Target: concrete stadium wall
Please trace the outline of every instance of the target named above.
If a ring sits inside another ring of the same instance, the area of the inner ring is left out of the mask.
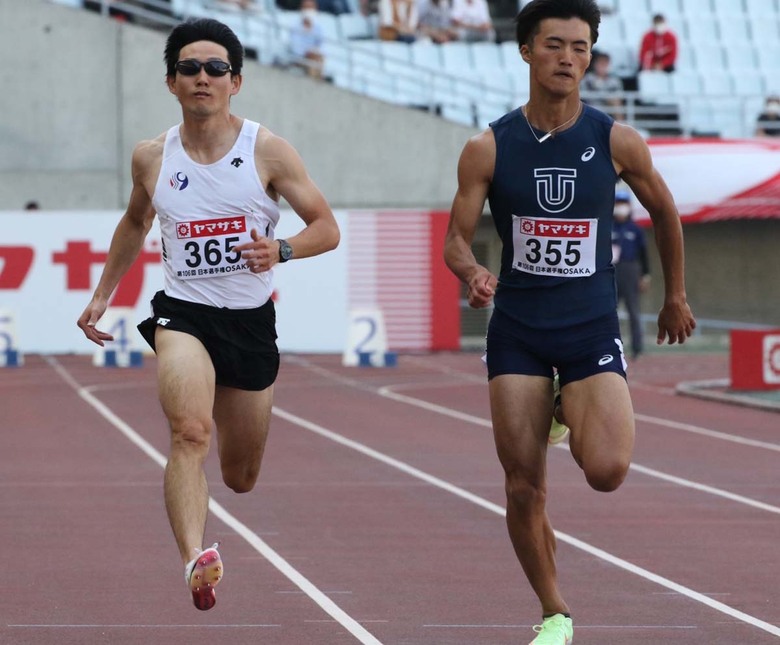
[[[686,255],[686,281],[689,301],[698,317],[780,326],[780,219],[768,220],[737,220],[688,225],[684,227]],[[655,312],[660,308],[663,296],[660,265],[654,245],[651,256],[654,285],[644,302],[643,311]]]
[[[33,198],[49,209],[96,208],[123,208],[129,195],[129,166],[132,149],[139,140],[153,138],[182,118],[177,103],[164,84],[163,48],[166,34],[105,19],[96,14],[51,4],[41,0],[0,0],[0,35],[4,63],[0,76],[4,90],[0,101],[0,210],[18,208]],[[457,160],[465,141],[474,131],[431,116],[360,97],[337,88],[247,61],[241,93],[234,100],[234,113],[259,121],[292,143],[301,154],[310,173],[334,207],[380,207],[449,208],[455,190]]]

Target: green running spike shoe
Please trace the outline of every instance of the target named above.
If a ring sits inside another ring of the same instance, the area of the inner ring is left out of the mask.
[[[532,641],[530,645],[570,645],[573,641],[573,626],[571,618],[567,618],[562,614],[556,614],[552,616],[544,619],[542,625],[537,625],[532,628],[539,635]]]
[[[555,445],[561,443],[567,436],[570,428],[557,420],[553,414],[548,440],[549,445]],[[560,406],[561,402],[559,376],[556,372],[553,381],[554,402],[553,409],[553,413]]]

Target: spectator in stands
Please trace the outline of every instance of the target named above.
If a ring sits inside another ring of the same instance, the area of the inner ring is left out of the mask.
[[[317,24],[317,4],[315,0],[302,0],[300,9],[301,19],[300,23],[291,29],[290,38],[290,49],[293,59],[293,64],[304,69],[310,77],[318,79],[322,78],[322,71],[324,59],[321,49],[324,39],[321,26]]]
[[[641,42],[639,63],[640,71],[651,70],[660,70],[666,72],[674,72],[678,50],[677,37],[669,28],[663,15],[657,13],[653,18],[653,27],[643,37]]]
[[[346,0],[318,0],[318,7],[319,11],[335,15],[350,13],[351,9]]]
[[[28,201],[25,205],[24,210],[29,211],[36,211],[40,209],[39,203],[34,200],[30,200],[32,201]]]
[[[381,40],[398,41],[410,43],[416,40],[418,17],[417,0],[380,0],[379,5],[380,25],[378,35]]]
[[[605,52],[594,52],[590,69],[583,79],[581,86],[586,102],[602,109],[617,120],[622,120],[623,116],[621,108],[623,104],[621,96],[615,96],[623,91],[623,84],[619,77],[610,71],[611,57]],[[589,98],[588,93],[598,94]]]
[[[379,0],[359,0],[360,13],[364,16],[369,17],[367,16],[378,14],[379,12]]]
[[[766,100],[764,110],[758,117],[756,127],[755,135],[760,137],[763,136],[776,137],[780,136],[780,95],[770,95]]]
[[[495,40],[495,32],[486,0],[454,0],[451,16],[452,22],[458,33],[459,39],[467,42],[490,41]]]
[[[438,44],[457,40],[458,36],[457,32],[453,26],[452,21],[449,0],[428,0],[420,11],[418,29],[418,33],[421,37],[429,39]]]
[[[613,214],[612,240],[613,262],[615,269],[618,302],[623,301],[629,317],[633,358],[637,358],[643,352],[643,339],[640,309],[640,295],[649,288],[650,276],[646,242],[644,232],[632,218],[632,209],[629,192],[621,190],[616,193]]]

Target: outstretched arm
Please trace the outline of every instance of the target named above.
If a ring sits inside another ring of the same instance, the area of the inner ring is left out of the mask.
[[[496,277],[486,268],[478,264],[471,248],[472,242],[480,220],[492,178],[495,161],[495,141],[492,130],[487,130],[469,140],[462,151],[458,166],[458,188],[453,201],[448,229],[445,240],[444,259],[449,268],[468,288],[468,300],[471,307],[480,308],[490,305],[497,283]]]
[[[664,303],[659,313],[657,343],[661,344],[668,339],[669,344],[682,343],[691,335],[696,326],[696,322],[688,304],[684,280],[684,252],[682,226],[673,198],[665,182],[653,165],[649,149],[646,143],[636,131],[626,125],[614,123],[611,135],[611,143],[613,158],[618,174],[623,178],[649,213],[653,223],[656,243],[661,261],[664,283]]]
[[[90,302],[79,318],[77,323],[89,340],[103,347],[105,341],[114,340],[111,335],[97,329],[96,325],[108,306],[108,301],[119,282],[137,258],[152,224],[155,215],[147,189],[143,183],[154,161],[156,146],[156,142],[142,142],[136,148],[133,154],[132,164],[133,186],[127,209],[116,227],[110,246],[107,259],[101,277]]]

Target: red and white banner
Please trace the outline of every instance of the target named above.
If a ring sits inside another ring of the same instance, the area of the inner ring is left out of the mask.
[[[699,140],[659,139],[648,141],[655,165],[670,188],[684,223],[707,222],[726,219],[753,218],[780,218],[780,142],[769,138],[738,140],[704,139]],[[650,224],[648,213],[639,204],[635,204],[635,219],[642,224]]]
[[[393,350],[420,350],[457,349],[460,345],[459,283],[446,267],[443,260],[443,247],[449,214],[445,212],[413,211],[378,211],[374,212],[351,212],[349,218],[349,308],[353,310],[377,308],[383,312],[389,348]]]
[[[348,342],[349,310],[361,302],[381,309],[387,322],[388,350],[411,350],[458,349],[460,341],[458,282],[443,265],[442,252],[448,214],[425,211],[335,212],[342,234],[342,243],[336,251],[275,267],[274,280],[280,350],[284,351],[341,353]],[[114,229],[121,215],[119,211],[0,212],[4,232],[0,240],[0,309],[10,312],[15,323],[14,342],[23,353],[91,353],[95,348],[76,327],[76,320],[86,306],[100,276]],[[139,257],[116,290],[109,306],[132,311],[122,330],[133,349],[148,349],[133,326],[149,315],[149,300],[163,285],[159,232],[156,222]],[[289,238],[304,226],[292,211],[284,211],[276,230],[277,237]]]

